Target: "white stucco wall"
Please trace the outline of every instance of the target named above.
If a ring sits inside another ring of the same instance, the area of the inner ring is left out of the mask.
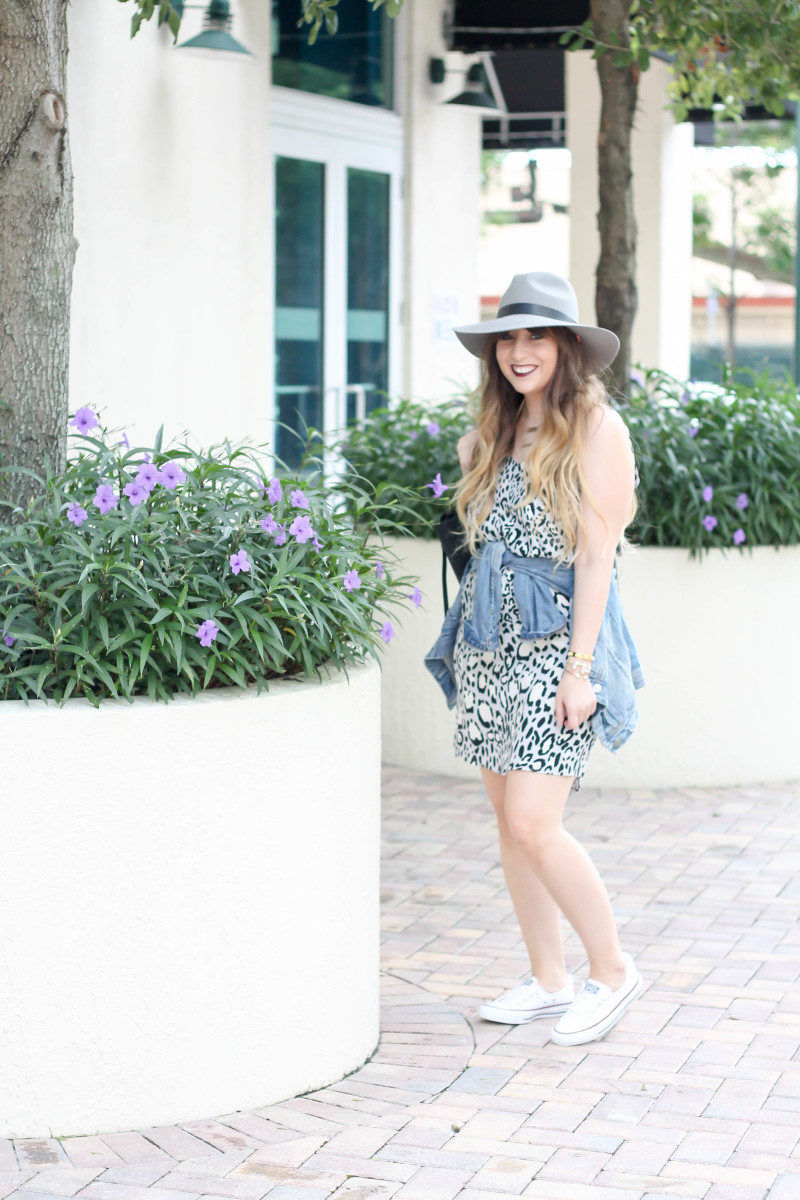
[[[474,59],[457,53],[445,53],[441,21],[446,6],[444,0],[407,0],[405,7],[405,184],[406,250],[404,324],[404,390],[407,395],[434,400],[450,395],[464,382],[471,386],[476,378],[475,365],[448,327],[479,320],[478,264],[481,170],[481,116],[473,110],[443,103],[463,89],[463,73]],[[442,86],[429,83],[428,64],[431,56],[444,57],[448,68],[458,68],[461,73],[447,74]]]
[[[693,126],[687,122],[677,126],[665,106],[669,67],[656,59],[640,78],[632,145],[634,212],[637,225],[636,277],[638,293],[638,309],[633,328],[633,360],[687,378],[689,371],[691,339],[692,167]],[[575,288],[582,318],[594,321],[596,272],[599,256],[597,142],[600,112],[600,92],[596,64],[588,50],[566,54],[567,140],[572,156],[570,204],[570,255],[569,276]]]
[[[197,57],[175,48],[169,31],[150,23],[131,41],[129,7],[104,0],[84,0],[68,8],[70,55],[67,74],[71,150],[75,174],[75,229],[79,244],[73,286],[70,381],[72,409],[87,403],[146,441],[164,421],[166,439],[187,430],[202,444],[225,437],[268,439],[272,381],[272,248],[274,213],[270,131],[270,7],[255,0],[236,0],[234,33],[255,55],[237,62]],[[402,366],[394,384],[403,393],[436,400],[473,377],[474,366],[449,330],[451,324],[479,319],[477,276],[480,176],[480,115],[442,102],[461,88],[464,74],[453,74],[438,88],[428,81],[428,58],[445,53],[440,29],[445,0],[408,0],[398,22],[398,105],[405,137],[402,244],[394,290],[404,314],[396,351]],[[186,8],[180,41],[199,31],[202,12]],[[473,59],[449,53],[448,66],[465,70]]]
[[[0,850],[0,989],[2,1004],[0,1071],[0,1137],[68,1136],[172,1123],[266,1105],[336,1080],[362,1064],[377,1045],[379,1026],[380,666],[372,659],[366,665],[322,673],[326,678],[273,680],[268,692],[225,687],[162,702],[102,700],[97,711],[81,698],[62,706],[37,700],[0,702],[0,795],[14,801],[5,805]]]
[[[254,55],[235,62],[199,57],[174,47],[171,33],[154,20],[130,40],[131,6],[103,0],[81,0],[67,8],[70,51],[67,74],[70,144],[75,177],[75,233],[79,242],[73,286],[70,382],[72,410],[85,403],[106,411],[109,420],[148,440],[164,420],[166,439],[186,428],[201,441],[265,435],[270,362],[271,301],[268,286],[272,237],[269,165],[269,7],[258,0],[236,0],[234,34]],[[202,11],[186,8],[180,42],[200,31]]]
[[[691,559],[685,550],[649,547],[621,556],[618,562],[620,592],[628,624],[641,658],[646,685],[636,693],[641,715],[632,738],[616,754],[595,743],[584,778],[585,786],[635,788],[731,785],[800,779],[800,748],[795,680],[800,669],[800,629],[794,617],[796,597],[800,591],[800,548],[755,547],[752,552],[714,550],[701,561]],[[438,542],[392,538],[407,572],[419,578],[424,599],[420,609],[403,614],[383,661],[383,741],[385,762],[481,781],[480,769],[455,757],[452,746],[454,713],[423,661],[442,625],[441,553]],[[770,643],[781,646],[779,671],[773,655],[753,652],[764,641],[765,597],[769,597]],[[449,601],[455,598],[458,582],[448,567]]]

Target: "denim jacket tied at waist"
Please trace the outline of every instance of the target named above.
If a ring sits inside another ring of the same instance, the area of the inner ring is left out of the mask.
[[[457,633],[462,620],[462,603],[465,584],[471,573],[476,572],[471,617],[463,617],[463,638],[467,646],[482,652],[499,648],[499,620],[502,597],[502,566],[513,566],[513,588],[522,626],[521,639],[528,640],[545,637],[565,627],[567,620],[553,597],[556,591],[572,597],[574,589],[574,566],[557,564],[553,558],[514,555],[502,540],[488,540],[480,554],[470,560],[453,603],[448,610],[436,642],[423,660],[444,691],[449,709],[455,707],[456,695],[453,654]],[[630,738],[639,717],[635,691],[645,683],[637,651],[623,615],[615,562],[612,572],[609,593],[590,671],[590,680],[597,698],[597,706],[588,723],[602,745],[614,752]],[[569,630],[572,634],[572,611],[570,607]]]

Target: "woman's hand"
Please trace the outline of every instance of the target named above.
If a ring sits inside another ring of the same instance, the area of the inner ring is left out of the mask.
[[[569,671],[565,670],[557,689],[555,701],[556,722],[559,729],[575,729],[593,713],[597,706],[597,699],[589,679],[581,678]]]

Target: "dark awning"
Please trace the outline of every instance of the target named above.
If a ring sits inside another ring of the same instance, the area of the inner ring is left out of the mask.
[[[483,149],[531,149],[541,147],[563,147],[565,143],[565,115],[564,51],[554,49],[498,51],[488,57],[487,70],[496,100],[507,110],[496,118],[485,118],[483,122]]]
[[[445,18],[445,39],[448,50],[457,50],[467,53],[512,49],[557,47],[562,33],[568,30],[575,30],[589,17],[590,7],[588,0],[511,0],[451,0]]]

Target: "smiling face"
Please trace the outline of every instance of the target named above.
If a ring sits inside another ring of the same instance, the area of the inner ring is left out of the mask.
[[[503,332],[498,335],[495,351],[498,364],[503,374],[516,390],[526,397],[542,393],[552,379],[558,359],[558,343],[549,328],[534,329],[517,329]]]

